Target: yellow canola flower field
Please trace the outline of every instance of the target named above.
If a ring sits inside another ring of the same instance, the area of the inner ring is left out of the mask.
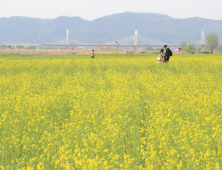
[[[0,170],[10,169],[31,170],[72,169],[95,170],[99,169],[156,170],[162,169],[171,170],[188,170],[193,169],[222,170],[222,59],[222,55],[174,55],[168,64],[155,64],[157,56],[147,56],[147,54],[111,55],[99,55],[94,59],[84,55],[24,55],[0,54]]]

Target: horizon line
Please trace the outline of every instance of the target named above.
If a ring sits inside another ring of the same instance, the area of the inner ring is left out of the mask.
[[[183,18],[177,18],[170,16],[166,14],[161,13],[147,12],[135,12],[125,11],[127,12],[118,13],[114,13],[109,15],[105,15],[91,20],[86,19],[79,16],[73,16],[65,15],[61,15],[56,17],[50,18],[42,18],[38,17],[22,16],[12,16],[4,17],[0,17],[0,19],[5,18],[11,18],[16,17],[27,18],[49,20],[53,20],[61,17],[76,18],[74,17],[79,18],[80,18],[87,21],[94,21],[102,18],[111,16],[116,15],[128,13],[141,14],[151,14],[162,15],[166,17],[168,17],[168,19],[176,19],[180,20],[187,19],[196,18],[205,19],[209,20],[222,21],[222,20],[216,19],[205,18],[198,16]]]

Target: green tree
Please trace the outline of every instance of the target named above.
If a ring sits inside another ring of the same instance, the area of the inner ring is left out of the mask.
[[[219,39],[218,35],[215,34],[215,33],[211,33],[207,36],[206,41],[206,48],[211,52],[215,51],[213,50],[216,49],[218,45],[218,41]]]
[[[0,49],[5,49],[6,47],[6,45],[0,45]]]
[[[146,50],[154,51],[156,49],[151,48],[153,47],[148,47]]]
[[[202,46],[201,48],[200,46],[196,48],[196,52],[200,53],[202,50]]]
[[[26,49],[36,49],[36,46],[27,46]]]
[[[22,45],[21,45],[17,45],[16,48],[18,49],[22,49],[26,47]]]
[[[165,49],[163,48],[157,48],[156,51],[160,51],[161,49]]]
[[[187,45],[184,49],[183,47],[183,51],[185,51],[189,53],[195,52],[196,48],[194,46],[190,45],[188,47]]]
[[[186,42],[181,42],[180,45],[183,49],[184,48],[187,46]]]

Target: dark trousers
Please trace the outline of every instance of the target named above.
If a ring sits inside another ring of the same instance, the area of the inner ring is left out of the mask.
[[[165,57],[165,60],[168,61],[169,61],[170,57],[171,56],[167,57],[169,56]]]

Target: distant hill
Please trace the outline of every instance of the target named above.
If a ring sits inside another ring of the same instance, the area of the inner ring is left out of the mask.
[[[206,36],[210,33],[216,33],[220,38],[220,43],[222,43],[222,20],[214,20],[199,18],[176,19],[166,15],[151,13],[134,13],[128,12],[126,13],[116,14],[96,19],[97,20],[89,21],[76,17],[64,17],[64,16],[53,19],[41,19],[22,17],[0,18],[0,43],[48,43],[64,40],[66,36],[66,30],[70,29],[70,39],[74,40],[77,42],[91,43],[106,42],[110,42],[132,36],[137,29],[141,37],[147,37],[142,40],[155,40],[156,42],[179,43],[182,41],[190,42],[195,41],[200,39],[202,30],[204,30]]]

